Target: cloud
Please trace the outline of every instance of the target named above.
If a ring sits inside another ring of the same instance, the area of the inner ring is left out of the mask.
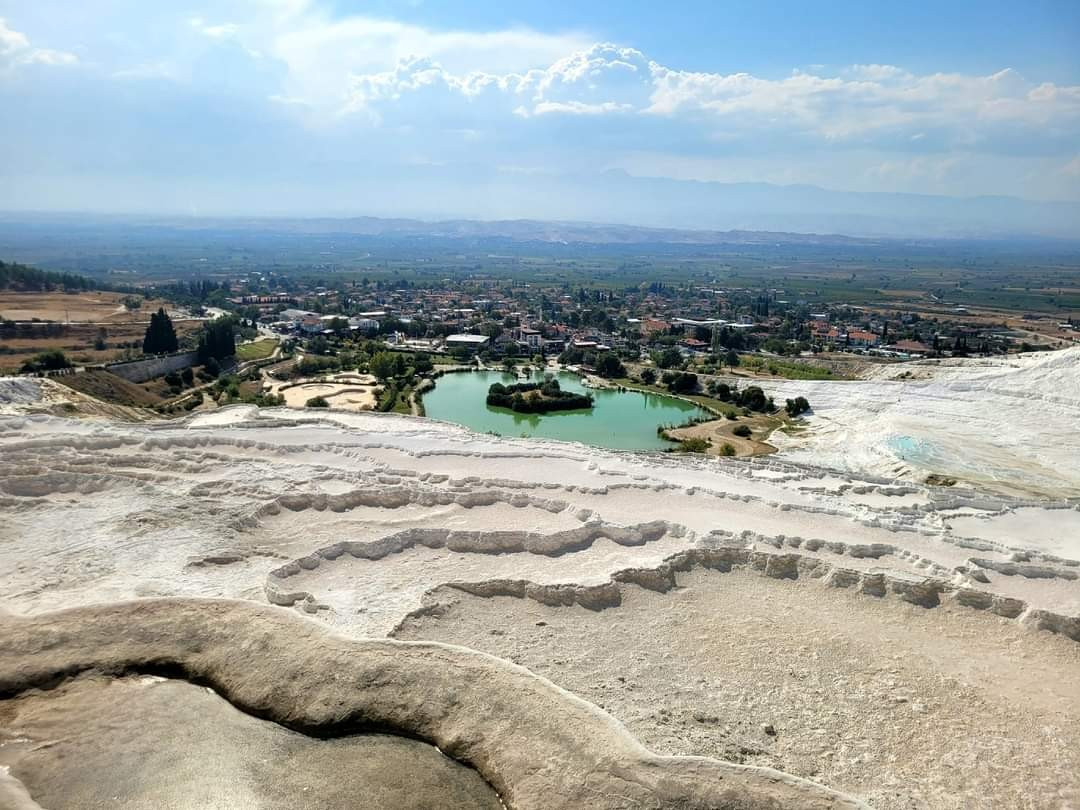
[[[63,0],[36,0],[37,11],[0,24],[0,103],[28,120],[55,119],[53,130],[87,135],[67,146],[83,166],[97,155],[143,153],[148,167],[166,152],[220,167],[216,155],[271,171],[303,162],[325,165],[443,165],[471,174],[472,167],[503,165],[530,171],[573,173],[607,167],[691,179],[816,183],[841,187],[923,189],[1077,196],[1075,158],[1080,125],[1080,87],[1032,79],[1008,68],[982,74],[913,71],[903,66],[869,62],[834,68],[814,65],[785,74],[688,70],[676,57],[661,62],[646,50],[603,41],[583,31],[537,31],[521,27],[480,30],[447,29],[341,11],[323,0],[223,0],[207,5],[100,0],[67,25]],[[94,137],[70,110],[113,110],[102,132]],[[44,68],[76,61],[73,53],[37,47],[45,34],[57,45],[78,42],[82,68],[76,72]],[[28,129],[19,154],[63,157],[63,149],[46,150]],[[0,134],[0,147],[15,145],[16,136]]]
[[[5,19],[0,17],[0,70],[11,69],[17,66],[37,64],[53,66],[70,65],[78,61],[74,54],[53,49],[32,47],[26,35],[9,27]]]
[[[556,116],[621,117],[636,116],[638,129],[656,132],[665,124],[696,133],[701,144],[815,145],[830,148],[874,146],[904,152],[930,152],[951,150],[1052,152],[1070,147],[1080,126],[1080,87],[1030,82],[1010,68],[985,76],[943,73],[919,75],[888,65],[856,65],[832,76],[797,71],[782,79],[766,79],[746,73],[725,74],[676,70],[656,63],[637,50],[609,44],[597,44],[523,73],[481,71],[456,73],[430,57],[401,59],[392,70],[354,74],[337,111],[343,118],[363,111],[365,120],[377,124],[429,111],[450,114],[454,104],[495,128],[510,114],[522,120]],[[627,136],[625,121],[607,135]],[[424,105],[414,105],[411,97],[422,97]]]
[[[240,28],[235,24],[231,23],[226,23],[213,25],[209,24],[201,17],[194,17],[189,20],[189,23],[193,29],[204,36],[214,39],[219,39],[236,36]]]

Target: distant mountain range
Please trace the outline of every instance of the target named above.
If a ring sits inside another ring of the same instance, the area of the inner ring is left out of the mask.
[[[345,199],[329,187],[321,210],[377,208],[389,214],[406,213],[410,219],[342,216],[299,218],[291,216],[216,217],[80,214],[0,214],[0,224],[33,221],[45,223],[143,225],[182,229],[228,228],[238,230],[320,234],[340,233],[387,238],[494,239],[558,243],[628,244],[649,243],[688,244],[746,243],[789,242],[835,243],[844,239],[1042,239],[1080,241],[1080,202],[1034,201],[1002,196],[958,197],[897,193],[835,191],[807,185],[782,186],[763,183],[718,183],[632,176],[619,170],[579,175],[556,174],[523,176],[486,169],[426,167],[384,183],[378,178],[354,186]],[[301,199],[293,205],[318,211]],[[419,209],[416,200],[427,200]]]

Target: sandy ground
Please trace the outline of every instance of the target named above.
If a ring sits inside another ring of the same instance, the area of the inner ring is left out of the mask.
[[[480,598],[456,592],[439,595],[452,605],[448,612],[409,620],[395,637],[444,641],[480,649],[521,664],[610,711],[652,750],[670,754],[701,755],[778,768],[861,796],[878,810],[1060,810],[1080,806],[1080,644],[1047,634],[1026,633],[1004,620],[963,610],[929,610],[822,587],[819,583],[778,581],[743,572],[724,574],[699,571],[680,576],[680,589],[664,595],[625,585],[623,605],[600,611],[546,605],[510,597]]]
[[[721,450],[725,444],[730,444],[735,451],[732,455],[739,457],[770,454],[776,452],[776,447],[767,442],[777,424],[775,419],[768,417],[741,418],[737,421],[725,419],[719,419],[684,428],[669,430],[668,435],[675,439],[698,438],[707,439],[711,444],[707,451],[708,455],[721,456]],[[733,430],[739,425],[745,425],[753,431],[750,437],[742,437],[734,435]]]
[[[91,291],[68,294],[60,292],[27,292],[1,291],[0,296],[0,316],[9,320],[27,320],[38,319],[44,321],[104,323],[145,323],[149,321],[150,314],[168,303],[160,299],[144,300],[140,308],[128,311],[122,302],[126,294],[110,292]]]
[[[318,396],[324,397],[329,403],[331,408],[356,412],[373,410],[377,404],[376,379],[370,375],[342,373],[322,378],[318,381],[286,383],[271,383],[267,388],[267,393],[280,394],[285,397],[285,406],[292,408],[304,408],[309,399]]]

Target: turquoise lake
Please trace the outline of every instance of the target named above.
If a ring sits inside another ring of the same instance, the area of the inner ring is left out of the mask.
[[[519,414],[507,409],[486,406],[485,400],[489,386],[496,382],[511,384],[518,381],[515,376],[500,372],[463,372],[443,375],[436,382],[436,387],[422,397],[425,411],[428,417],[462,425],[479,432],[492,432],[509,437],[536,437],[578,442],[606,448],[625,450],[650,450],[670,448],[674,445],[656,435],[657,426],[677,425],[694,416],[710,417],[709,413],[695,405],[675,398],[645,393],[586,389],[576,375],[560,372],[557,376],[563,390],[592,393],[596,404],[589,410],[557,412],[548,414]],[[542,380],[543,374],[538,372],[533,375],[534,380]]]

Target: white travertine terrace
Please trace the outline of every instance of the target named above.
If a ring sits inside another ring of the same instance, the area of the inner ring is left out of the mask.
[[[446,591],[483,598],[508,596],[596,611],[618,608],[628,586],[666,594],[697,571],[743,571],[841,589],[877,603],[960,610],[1080,642],[1080,439],[1065,423],[1080,424],[1080,349],[1001,362],[904,366],[914,378],[825,384],[776,383],[777,398],[805,393],[816,408],[805,434],[779,439],[780,454],[748,461],[650,453],[624,453],[559,442],[497,438],[431,420],[386,414],[230,407],[168,422],[132,422],[76,398],[81,418],[56,406],[63,396],[51,381],[0,380],[0,612],[13,622],[46,621],[48,611],[74,609],[70,623],[95,606],[162,596],[182,613],[192,598],[238,599],[352,639],[387,637],[405,621],[446,610]],[[921,483],[930,471],[959,479],[951,488]],[[896,437],[902,452],[919,448],[919,458],[898,459]]]
[[[954,477],[985,490],[1022,496],[1079,498],[1080,490],[1080,441],[1075,430],[1080,418],[1080,346],[1059,351],[990,358],[929,360],[876,367],[868,379],[846,382],[778,382],[768,384],[779,403],[784,397],[807,396],[815,411],[811,430],[794,438],[777,433],[774,437],[785,458],[856,473],[921,480],[931,473]]]
[[[0,492],[4,608],[19,614],[139,596],[214,596],[302,603],[326,622],[357,635],[383,635],[420,602],[422,593],[445,582],[526,579],[540,584],[597,585],[624,568],[655,567],[677,552],[723,545],[798,554],[840,568],[905,580],[928,578],[954,589],[981,591],[1023,604],[1019,616],[1034,611],[1069,617],[1080,615],[1078,505],[1070,500],[1035,500],[826,472],[773,457],[748,463],[665,455],[609,452],[574,444],[493,438],[430,420],[372,414],[310,413],[239,406],[170,423],[122,424],[26,413],[2,418]],[[603,528],[594,539],[536,553],[509,538],[566,535]],[[419,530],[456,536],[456,542],[406,542],[391,555],[362,549]],[[606,535],[659,521],[666,529],[630,543]],[[281,600],[280,591],[305,593],[301,600]]]

